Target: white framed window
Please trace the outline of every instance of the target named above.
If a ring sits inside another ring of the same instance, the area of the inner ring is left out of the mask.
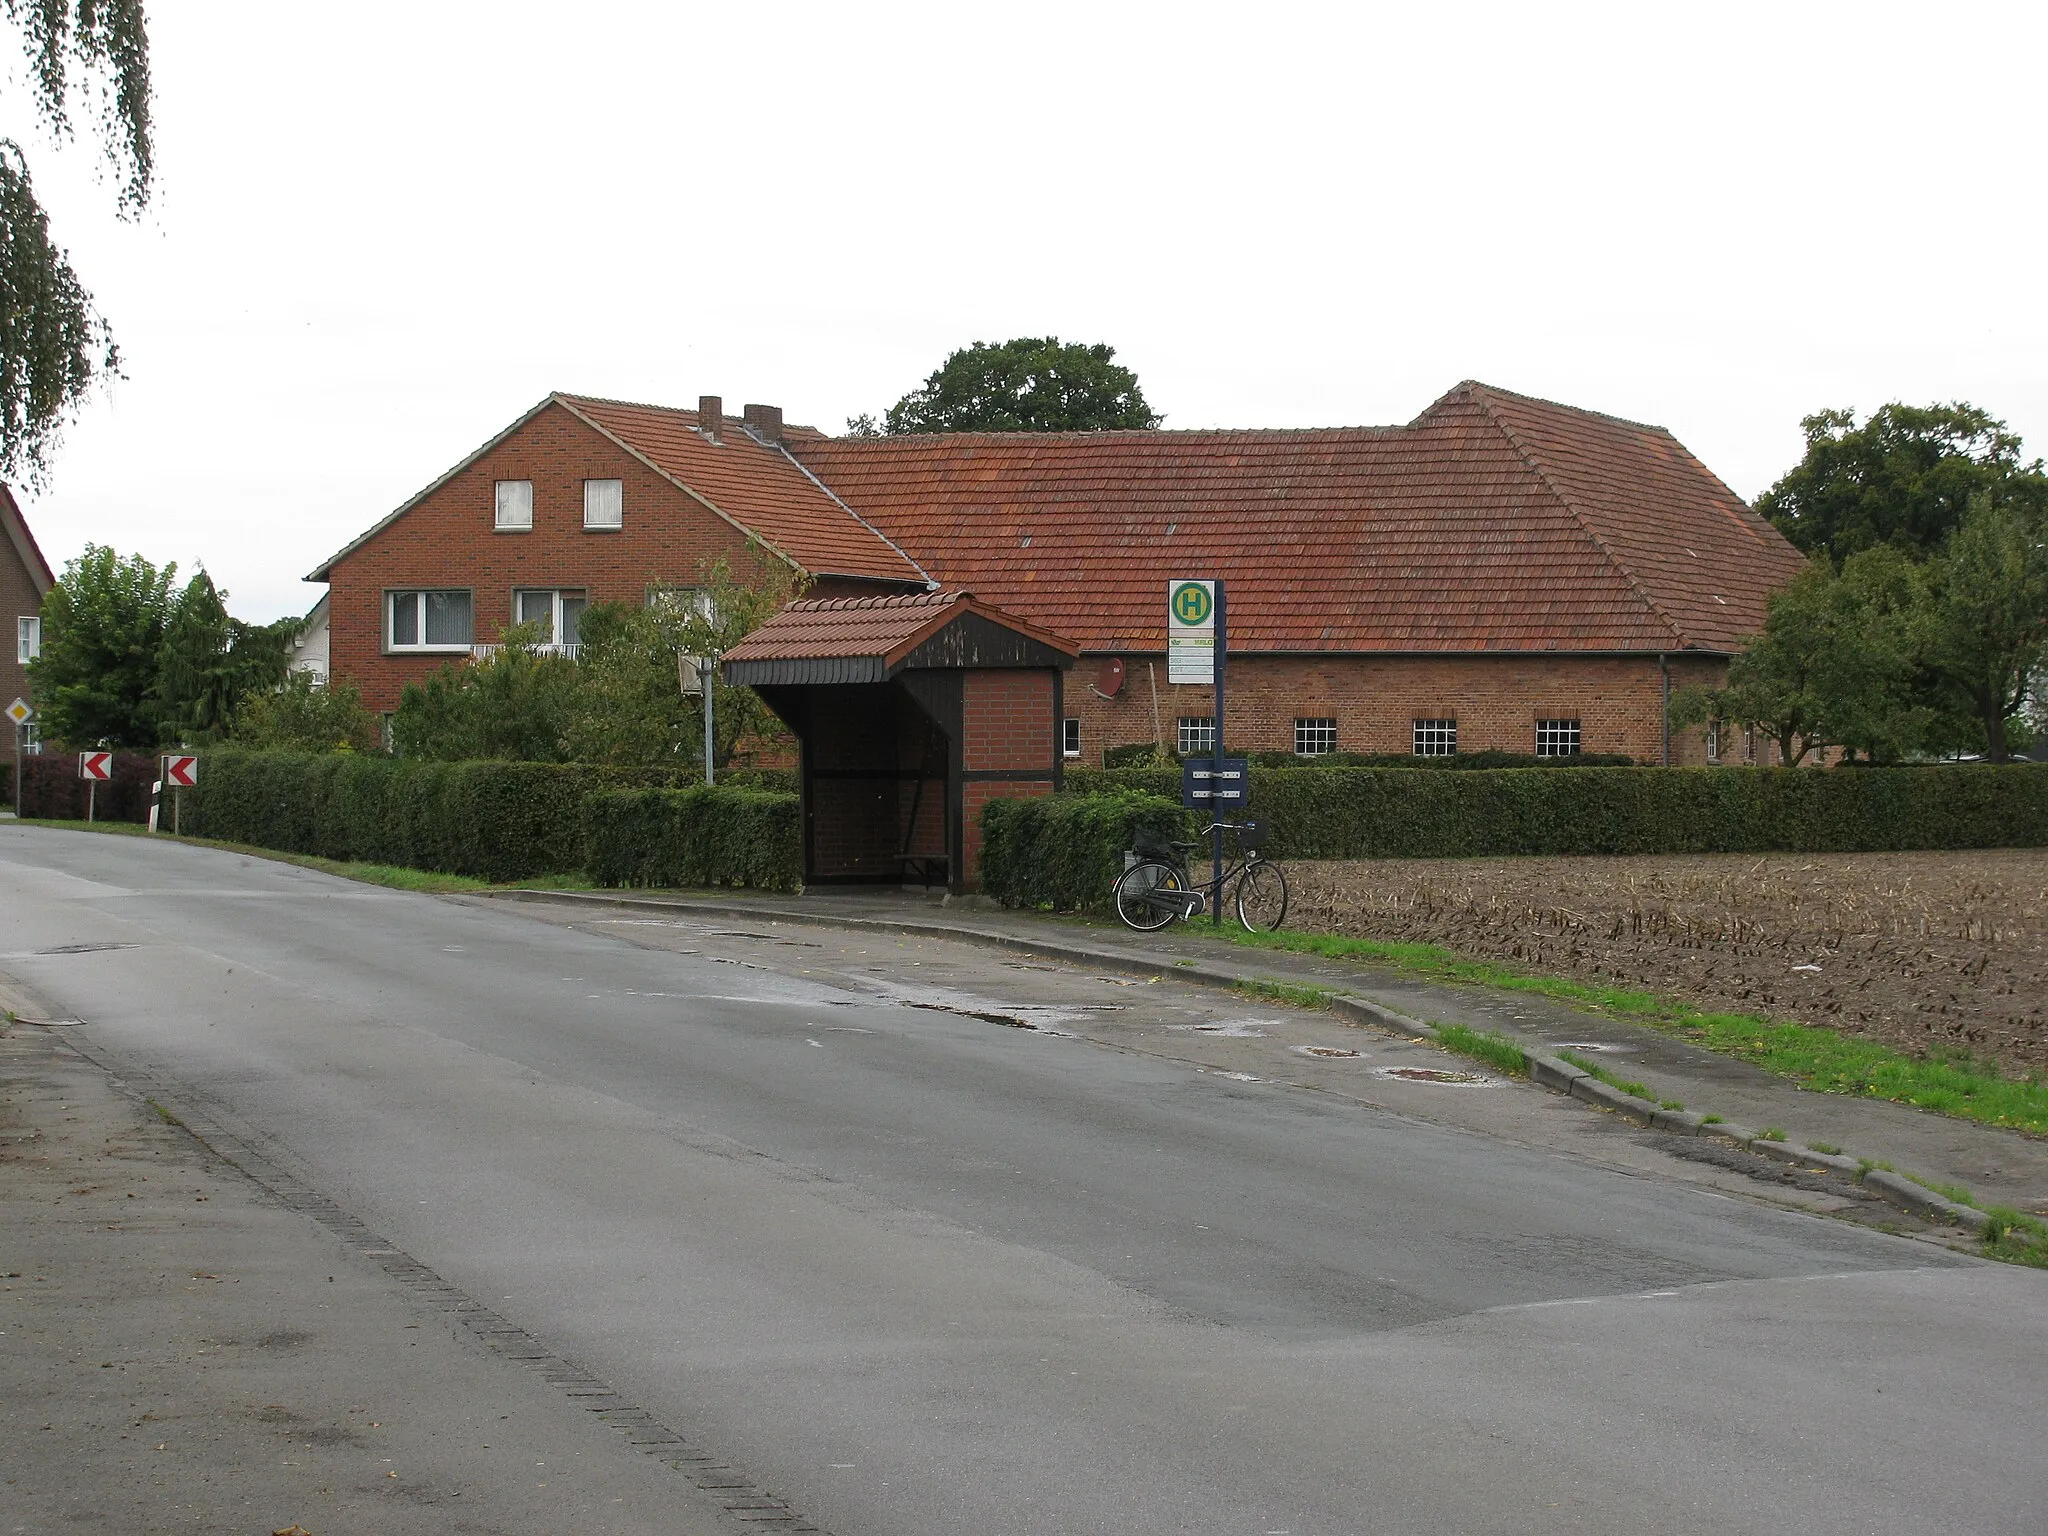
[[[495,528],[500,531],[530,531],[533,526],[533,484],[526,480],[502,480],[495,483]]]
[[[1743,736],[1743,762],[1748,763],[1754,763],[1756,759],[1756,749],[1755,745],[1756,737],[1755,726],[1753,724],[1745,726]]]
[[[1183,757],[1213,754],[1215,747],[1215,733],[1213,716],[1180,716],[1178,723],[1178,750]]]
[[[1297,717],[1294,722],[1295,734],[1294,752],[1300,756],[1317,756],[1334,752],[1337,748],[1337,736],[1336,719],[1328,717]]]
[[[571,648],[579,644],[580,619],[588,603],[584,592],[547,589],[522,589],[514,593],[514,623],[538,626],[541,643]]]
[[[25,665],[39,657],[41,645],[41,616],[20,616],[18,620],[18,662]]]
[[[474,641],[474,609],[472,593],[465,589],[449,590],[392,590],[385,594],[386,647],[393,651],[467,651]]]
[[[1576,755],[1581,751],[1581,732],[1579,720],[1574,719],[1537,720],[1535,730],[1535,754],[1540,757]]]
[[[1457,722],[1455,718],[1414,718],[1413,723],[1413,755],[1426,757],[1454,755],[1457,751]]]
[[[693,613],[714,623],[717,619],[716,605],[711,593],[706,589],[681,586],[653,586],[646,591],[646,606],[651,609],[658,609],[673,615],[686,617]]]
[[[615,479],[585,479],[584,484],[584,527],[588,530],[612,530],[622,528],[622,481]]]
[[[1721,723],[1717,720],[1710,720],[1707,725],[1705,739],[1706,760],[1710,763],[1720,762],[1721,746]]]
[[[1081,721],[1075,717],[1068,717],[1062,721],[1062,753],[1065,758],[1077,758],[1081,756]]]

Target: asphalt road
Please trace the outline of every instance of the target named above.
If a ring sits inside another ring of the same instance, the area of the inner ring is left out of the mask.
[[[828,946],[723,932],[651,945],[636,928],[374,890],[264,861],[138,840],[0,827],[0,965],[79,1018],[93,1044],[150,1068],[408,1252],[837,1533],[1500,1533],[1728,1530],[2033,1533],[2048,1529],[2048,1466],[2038,1432],[2048,1356],[2048,1275],[1967,1261],[1933,1246],[1343,1099],[1062,1036],[1093,986],[1132,1017],[1225,1022],[1243,1006],[1171,987],[1131,990],[934,944]]]

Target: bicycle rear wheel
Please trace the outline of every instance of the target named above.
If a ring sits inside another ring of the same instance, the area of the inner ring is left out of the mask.
[[[1186,911],[1187,891],[1177,870],[1160,861],[1146,860],[1133,865],[1118,878],[1114,888],[1115,905],[1120,918],[1127,926],[1140,931],[1153,931],[1163,927]]]
[[[1259,861],[1248,865],[1236,885],[1235,907],[1240,923],[1250,932],[1273,932],[1280,928],[1287,913],[1289,894],[1284,872],[1275,864]]]

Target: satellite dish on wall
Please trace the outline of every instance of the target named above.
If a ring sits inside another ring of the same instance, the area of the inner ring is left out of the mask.
[[[1109,658],[1100,665],[1094,691],[1106,698],[1114,698],[1120,693],[1125,681],[1125,667],[1121,658]]]

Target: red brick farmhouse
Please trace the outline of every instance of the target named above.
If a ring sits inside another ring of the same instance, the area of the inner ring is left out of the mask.
[[[710,396],[689,411],[553,394],[323,565],[308,579],[328,583],[332,675],[357,681],[372,709],[393,709],[403,685],[526,620],[567,646],[584,605],[693,585],[706,562],[757,546],[810,579],[809,601],[966,593],[986,620],[1060,652],[1058,701],[1044,700],[1050,781],[1064,759],[1098,763],[1105,746],[1160,738],[1187,751],[1205,746],[1210,689],[1166,682],[1164,597],[1170,578],[1221,577],[1227,582],[1232,672],[1226,738],[1233,751],[1626,753],[1646,762],[1705,762],[1707,739],[1668,728],[1669,691],[1715,677],[1763,622],[1768,595],[1800,569],[1802,557],[1666,431],[1464,382],[1402,427],[838,438],[783,424],[778,408],[751,405],[735,420]],[[952,847],[955,884],[971,861]]]

